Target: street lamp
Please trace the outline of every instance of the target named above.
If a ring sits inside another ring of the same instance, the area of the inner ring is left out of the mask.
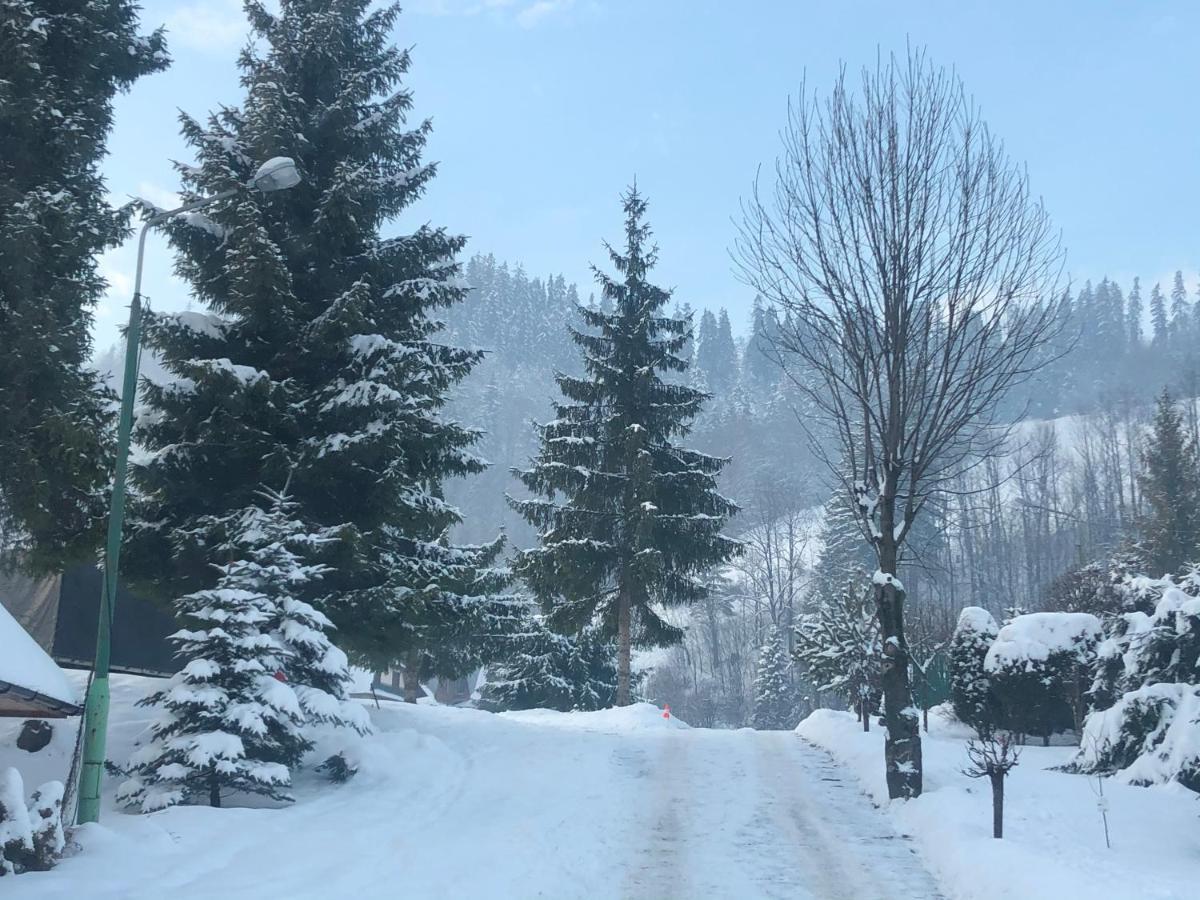
[[[134,291],[127,334],[116,463],[105,552],[96,649],[93,672],[85,703],[84,720],[84,742],[79,783],[79,800],[76,820],[80,824],[99,821],[100,787],[106,750],[106,735],[110,695],[109,682],[111,631],[114,614],[124,514],[126,480],[134,404],[137,386],[142,309],[141,284],[146,237],[149,229],[177,215],[193,211],[233,196],[245,188],[265,193],[291,188],[300,182],[301,177],[292,158],[274,157],[260,166],[249,184],[220,192],[212,196],[190,202],[172,210],[155,213],[143,225],[139,239]]]

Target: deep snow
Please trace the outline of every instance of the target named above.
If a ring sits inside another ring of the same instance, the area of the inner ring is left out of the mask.
[[[937,896],[912,847],[824,755],[788,732],[694,730],[647,704],[595,713],[562,714],[542,711],[496,715],[469,709],[385,702],[381,709],[370,708],[377,733],[354,743],[362,769],[347,785],[335,786],[309,771],[296,778],[296,804],[281,808],[178,807],[147,815],[123,813],[112,806],[113,779],[107,780],[102,823],[78,831],[79,851],[53,871],[4,879],[4,898],[58,898],[86,893],[89,898],[221,898],[563,898],[780,897],[831,900]],[[18,722],[0,722],[0,766],[16,764],[30,785],[65,776],[75,722],[57,723],[53,747],[31,757],[13,747]],[[152,687],[145,678],[115,677],[110,756],[123,760],[152,713],[132,705]]]
[[[930,734],[923,734],[924,794],[914,802],[888,802],[883,767],[883,731],[877,728],[864,735],[854,715],[819,709],[795,729],[807,741],[831,752],[841,766],[890,813],[897,826],[910,835],[947,896],[962,900],[1169,900],[1197,897],[1200,887],[1200,808],[1195,794],[1177,784],[1139,788],[1104,780],[1113,849],[1106,849],[1095,778],[1050,770],[1067,762],[1077,752],[1074,746],[1025,746],[1019,764],[1007,779],[1004,839],[991,838],[991,793],[986,779],[972,780],[961,773],[968,764],[965,748],[969,730],[934,710],[930,716]]]

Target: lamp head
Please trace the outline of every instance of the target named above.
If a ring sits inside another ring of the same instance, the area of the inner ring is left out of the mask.
[[[275,157],[263,163],[256,172],[252,180],[252,186],[257,190],[265,193],[287,189],[295,186],[301,181],[301,177],[293,159],[289,157]]]

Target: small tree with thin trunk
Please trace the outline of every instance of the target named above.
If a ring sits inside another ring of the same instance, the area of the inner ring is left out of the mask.
[[[870,730],[870,717],[878,708],[880,693],[878,661],[881,650],[878,622],[870,607],[870,597],[862,587],[846,582],[836,594],[814,598],[816,609],[802,616],[794,635],[794,658],[819,690],[837,693],[854,710],[865,732]]]
[[[1004,796],[1004,782],[1007,775],[1019,762],[1020,750],[1009,732],[989,732],[982,732],[967,743],[967,753],[971,764],[962,772],[969,777],[976,778],[987,777],[991,785],[993,805],[993,837],[1000,840],[1003,836]]]
[[[760,650],[754,686],[754,703],[753,726],[758,729],[784,729],[794,724],[795,694],[790,675],[790,666],[784,633],[776,626],[770,626],[766,640]]]
[[[889,56],[865,71],[856,96],[844,72],[824,104],[806,89],[791,110],[772,192],[756,188],[745,205],[737,252],[744,276],[763,297],[791,314],[776,339],[780,356],[820,420],[836,438],[833,449],[820,427],[811,428],[816,452],[824,454],[878,560],[873,594],[883,638],[882,677],[887,734],[885,752],[890,797],[915,797],[922,791],[920,732],[911,694],[904,590],[896,575],[915,521],[929,501],[1009,440],[997,408],[1009,389],[1046,361],[1047,346],[1059,330],[1050,304],[1061,263],[1061,251],[1046,212],[1032,194],[1024,171],[1010,161],[955,77],[914,52],[904,61]]]

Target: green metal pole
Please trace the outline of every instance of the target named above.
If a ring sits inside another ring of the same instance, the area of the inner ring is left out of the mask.
[[[76,822],[81,824],[99,821],[101,783],[105,758],[110,691],[108,678],[110,665],[111,631],[114,616],[124,515],[127,469],[137,385],[142,311],[141,286],[146,237],[151,228],[178,214],[195,210],[233,196],[243,189],[235,187],[185,204],[176,209],[159,212],[147,219],[140,233],[133,296],[127,333],[121,408],[119,420],[116,464],[107,535],[95,657],[92,679],[85,702],[84,721],[84,740]],[[294,185],[294,181],[275,188],[256,188],[262,190],[284,189]]]
[[[121,409],[119,418],[116,466],[105,552],[94,671],[85,704],[84,738],[77,818],[79,824],[99,821],[100,791],[105,755],[110,692],[109,679],[112,622],[114,617],[124,513],[127,469],[137,382],[142,307],[140,291],[141,251],[139,247],[138,282],[130,309],[130,318],[127,333]]]

